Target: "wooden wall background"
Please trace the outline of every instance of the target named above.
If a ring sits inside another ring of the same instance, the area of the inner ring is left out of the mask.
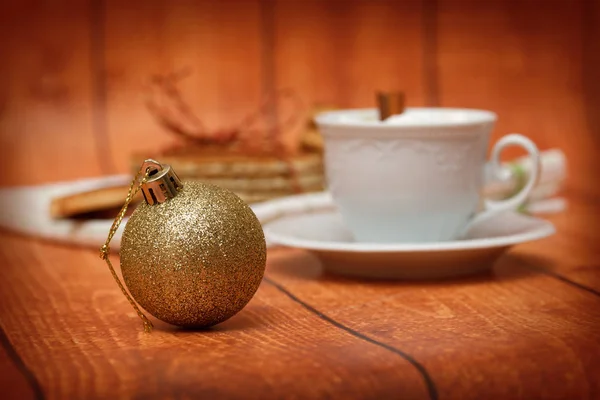
[[[392,87],[405,89],[410,106],[453,106],[489,108],[500,114],[495,137],[514,131],[531,136],[541,148],[560,147],[568,154],[572,187],[583,187],[596,167],[600,121],[600,36],[600,6],[597,0],[251,0],[192,1],[142,0],[4,1],[0,7],[0,144],[2,151],[1,185],[31,184],[51,180],[62,180],[127,171],[129,156],[133,150],[157,148],[172,139],[154,121],[143,104],[143,86],[151,74],[190,66],[194,72],[185,82],[182,93],[211,128],[227,127],[255,108],[262,96],[275,88],[292,87],[309,104],[331,104],[342,107],[372,107],[374,89]]]

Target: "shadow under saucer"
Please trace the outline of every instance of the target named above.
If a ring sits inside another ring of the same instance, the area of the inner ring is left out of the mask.
[[[347,259],[341,258],[334,261],[341,263],[342,273],[337,272],[329,261],[324,261],[310,251],[282,248],[270,250],[270,261],[268,267],[268,272],[271,277],[277,280],[284,279],[291,279],[295,281],[318,281],[324,283],[338,283],[348,285],[358,284],[381,285],[388,286],[409,284],[413,286],[421,284],[429,286],[437,284],[449,285],[456,284],[476,284],[493,280],[507,280],[520,279],[538,274],[537,268],[545,268],[549,261],[545,260],[540,264],[536,258],[532,258],[522,254],[502,251],[484,262],[478,272],[474,271],[471,265],[464,267],[463,263],[470,261],[459,258],[452,264],[447,264],[456,269],[451,269],[445,277],[437,273],[430,275],[415,273],[408,278],[399,278],[397,274],[391,279],[385,268],[397,268],[394,263],[384,264],[379,274],[361,274],[363,268],[372,268],[367,259],[364,264],[358,264],[353,260],[353,265],[357,265],[358,270],[356,274],[349,274],[345,263]],[[430,270],[436,265],[424,265]],[[464,274],[456,273],[462,270]]]

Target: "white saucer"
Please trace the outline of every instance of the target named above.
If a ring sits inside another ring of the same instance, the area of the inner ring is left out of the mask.
[[[309,250],[319,257],[325,270],[339,274],[372,278],[428,279],[465,275],[478,272],[490,268],[499,256],[503,254],[510,246],[543,238],[555,234],[555,228],[550,222],[515,212],[509,212],[492,217],[473,226],[464,239],[437,243],[404,243],[392,244],[360,243],[353,241],[352,235],[345,226],[328,193],[318,193],[287,197],[263,203],[253,207],[260,216],[267,241],[272,244]]]

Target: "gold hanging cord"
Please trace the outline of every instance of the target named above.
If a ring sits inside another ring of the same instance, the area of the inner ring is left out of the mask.
[[[100,250],[100,258],[106,261],[112,275],[122,292],[143,322],[145,332],[151,332],[153,325],[140,309],[127,291],[116,273],[109,256],[110,250],[109,244],[118,229],[133,198],[148,179],[150,171],[150,167],[147,167],[144,172],[142,168],[138,171],[131,184],[124,204],[119,213],[113,222],[106,241]],[[139,179],[143,172],[144,174],[141,180]]]

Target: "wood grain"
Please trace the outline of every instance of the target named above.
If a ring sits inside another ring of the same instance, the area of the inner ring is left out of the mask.
[[[197,332],[175,329],[159,322],[153,334],[144,334],[137,318],[95,252],[53,245],[1,232],[0,269],[0,323],[19,357],[33,374],[47,398],[82,398],[137,397],[162,398],[203,396],[225,398],[391,398],[516,398],[600,398],[600,363],[595,355],[600,351],[600,291],[594,285],[600,274],[599,265],[586,264],[598,258],[592,250],[584,251],[597,236],[570,218],[571,210],[556,221],[560,232],[554,237],[514,248],[497,263],[492,273],[456,280],[421,282],[360,281],[323,274],[317,260],[306,252],[283,249],[270,251],[266,278],[254,299],[240,314],[211,330]],[[589,210],[593,204],[571,196],[572,209]],[[590,266],[586,276],[574,275],[572,267],[583,263]],[[17,380],[3,391],[24,389]],[[0,353],[0,367],[10,365]]]
[[[24,361],[35,374],[48,398],[144,397],[148,398],[214,396],[221,398],[281,398],[295,392],[302,398],[320,398],[335,395],[360,398],[385,397],[393,393],[403,393],[414,398],[428,398],[421,376],[404,358],[337,328],[317,317],[270,285],[262,285],[256,297],[242,313],[213,330],[202,332],[174,330],[159,323],[151,335],[143,334],[138,320],[95,252],[57,247],[3,234],[2,264],[16,267],[1,269],[0,313],[6,332]],[[351,365],[361,369],[360,376],[350,375]],[[365,365],[373,366],[370,370],[363,370]],[[42,362],[51,358],[52,363]]]
[[[7,1],[0,5],[0,57],[3,61],[0,65],[0,146],[3,172],[0,177],[0,185],[10,185],[40,183],[40,176],[49,177],[40,170],[52,170],[52,180],[64,180],[96,175],[102,171],[98,163],[97,144],[92,124],[92,101],[93,86],[91,73],[90,42],[90,2],[27,2]]]
[[[570,184],[580,187],[586,184],[593,166],[598,166],[593,148],[600,131],[589,125],[586,111],[594,89],[597,97],[598,79],[589,74],[582,80],[582,69],[595,67],[583,63],[593,57],[593,48],[583,46],[584,41],[593,41],[592,35],[582,30],[584,13],[587,1],[550,1],[542,8],[537,0],[522,1],[517,4],[500,0],[484,1],[466,1],[439,0],[437,6],[438,53],[437,58],[441,105],[493,109],[500,117],[493,136],[494,141],[506,133],[517,132],[530,136],[541,149],[560,147],[569,159]],[[506,151],[509,157],[518,154],[513,151]]]
[[[553,0],[541,9],[537,0],[520,1],[519,6],[499,0],[481,2],[475,1],[419,0],[400,2],[391,0],[363,1],[191,1],[169,2],[159,0],[124,2],[106,0],[71,3],[3,2],[1,53],[10,62],[0,65],[3,82],[0,92],[0,132],[6,168],[24,172],[18,177],[5,173],[0,184],[35,183],[37,170],[52,165],[54,180],[130,170],[127,162],[133,150],[154,150],[174,140],[152,118],[144,104],[145,85],[152,74],[190,67],[193,74],[181,83],[184,97],[212,130],[233,126],[256,107],[263,94],[287,86],[297,91],[307,106],[372,107],[374,91],[380,88],[401,88],[407,91],[409,105],[439,105],[489,108],[498,112],[500,119],[494,137],[516,130],[532,137],[542,148],[561,147],[567,154],[574,183],[580,188],[597,165],[591,154],[599,148],[600,126],[595,110],[600,103],[598,80],[594,72],[600,62],[594,38],[600,13],[597,0]],[[44,158],[34,156],[39,147],[47,150]]]
[[[597,40],[600,36],[600,1],[584,1],[582,7],[582,45],[583,55],[581,72],[583,84],[584,100],[583,105],[585,112],[586,123],[588,140],[591,146],[588,150],[589,158],[584,166],[590,173],[590,179],[597,182],[600,172],[598,157],[595,156],[600,150],[600,115],[597,111],[600,107],[600,79],[596,72],[600,65],[600,41]],[[600,225],[600,216],[597,216],[598,227]],[[582,131],[578,135],[586,135]],[[581,185],[585,189],[585,185]]]
[[[597,272],[600,268],[600,250],[596,244],[600,235],[600,222],[598,212],[599,202],[597,198],[592,197],[584,201],[570,201],[568,212],[549,217],[548,219],[553,222],[561,234],[550,238],[546,241],[531,243],[523,246],[523,249],[532,254],[543,254],[544,257],[533,258],[531,263],[526,264],[531,268],[551,274],[558,278],[563,277],[586,288],[591,292],[600,293],[600,277]],[[559,262],[555,261],[565,250],[570,255]],[[571,197],[576,197],[575,193]]]
[[[273,11],[274,25],[273,59],[275,74],[274,78],[276,87],[294,87],[310,108],[318,105],[340,107],[375,107],[375,94],[377,90],[405,90],[407,97],[407,106],[419,106],[425,103],[425,85],[423,69],[422,16],[422,0],[401,2],[388,0],[364,1],[305,1],[299,2],[280,0],[275,2]]]
[[[317,261],[305,253],[281,253],[274,257],[270,276],[292,293],[301,293],[304,301],[317,307],[325,315],[388,345],[402,349],[416,359],[430,375],[441,398],[525,399],[534,398],[599,398],[600,386],[595,378],[600,372],[600,366],[593,355],[600,350],[600,339],[595,332],[600,322],[600,292],[584,290],[565,280],[559,280],[545,272],[547,264],[559,263],[555,251],[548,262],[546,252],[532,252],[519,248],[502,258],[491,275],[447,282],[415,283],[363,282],[322,275]],[[600,269],[596,268],[589,274],[599,276]]]
[[[0,330],[0,370],[2,373],[0,376],[0,388],[11,388],[6,394],[13,398],[24,399],[29,399],[37,397],[42,393],[35,378],[24,364],[18,354],[14,349],[8,338],[4,332]]]

